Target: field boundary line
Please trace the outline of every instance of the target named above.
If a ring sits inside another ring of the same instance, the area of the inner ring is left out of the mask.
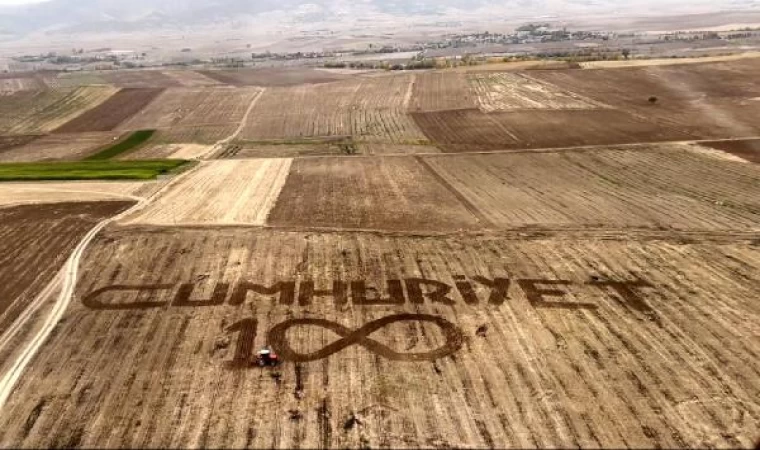
[[[388,157],[443,157],[472,155],[507,154],[514,153],[518,154],[527,153],[551,153],[565,151],[587,151],[598,150],[623,151],[638,147],[658,145],[678,145],[699,144],[715,142],[729,142],[750,140],[760,140],[760,136],[753,136],[749,137],[705,139],[660,141],[614,144],[597,144],[581,146],[528,148],[516,149],[486,150],[455,152],[427,152],[411,154],[405,153],[361,154],[347,155],[343,154],[291,156],[295,159],[344,158],[365,158]],[[229,159],[241,160],[262,159],[262,157],[236,158]],[[662,150],[641,148],[641,151],[657,152]]]
[[[691,230],[681,229],[665,230],[653,228],[609,228],[597,227],[593,228],[573,227],[548,227],[532,226],[508,228],[438,231],[430,230],[397,230],[359,227],[353,228],[259,224],[248,222],[226,223],[213,223],[191,222],[172,224],[142,222],[138,223],[116,223],[117,229],[125,231],[142,229],[155,231],[160,230],[192,229],[203,230],[228,230],[235,229],[252,231],[257,230],[267,230],[300,233],[320,233],[371,234],[385,236],[414,237],[427,237],[475,236],[486,238],[513,239],[582,239],[659,241],[683,241],[687,243],[726,242],[739,242],[743,241],[760,242],[760,229],[743,231],[727,230]]]
[[[240,135],[247,124],[249,116],[258,102],[263,96],[267,89],[266,87],[262,87],[255,95],[251,101],[236,130],[229,136],[216,142],[208,151],[198,156],[197,159],[209,159],[224,151],[224,146],[230,143]]]
[[[110,224],[119,220],[146,207],[157,197],[189,174],[195,171],[200,165],[185,171],[178,175],[150,196],[139,201],[132,207],[112,217],[105,219],[94,226],[79,243],[67,260],[60,272],[54,279],[43,291],[51,294],[54,288],[50,286],[62,282],[58,298],[45,322],[40,330],[31,340],[0,380],[0,410],[4,407],[17,382],[33,358],[50,335],[62,317],[72,300],[76,286],[80,261],[87,248],[101,230]],[[22,327],[24,323],[17,325],[15,321],[13,327]]]
[[[458,199],[468,211],[480,222],[485,226],[493,228],[494,225],[480,210],[443,176],[422,157],[420,156],[415,156],[415,158],[420,165],[424,168],[441,184]]]

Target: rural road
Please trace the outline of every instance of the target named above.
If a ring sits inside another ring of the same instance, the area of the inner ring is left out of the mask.
[[[57,300],[42,327],[30,341],[7,372],[0,378],[0,409],[3,408],[14,387],[28,365],[49,336],[65,312],[73,297],[77,282],[80,261],[88,246],[101,230],[110,224],[139,211],[146,207],[162,194],[182,179],[199,168],[200,164],[175,177],[149,197],[138,197],[126,195],[119,196],[132,199],[138,201],[133,207],[113,217],[104,220],[91,229],[77,246],[61,270],[5,333],[0,338],[0,349],[4,348],[48,298],[56,292],[60,292]],[[249,116],[258,101],[267,89],[262,89],[252,100],[237,129],[229,136],[216,142],[206,154],[200,156],[199,159],[204,159],[214,154],[240,134],[246,125]]]
[[[178,175],[150,196],[146,198],[139,198],[139,202],[131,208],[117,215],[100,222],[87,233],[74,250],[62,269],[26,310],[0,338],[0,348],[4,347],[26,323],[30,318],[49,296],[60,289],[58,298],[42,327],[30,341],[8,370],[0,380],[0,409],[3,408],[15,385],[34,356],[52,332],[71,302],[76,287],[79,267],[81,259],[87,248],[100,231],[110,224],[145,208],[160,195],[186,176],[196,170],[197,166]]]

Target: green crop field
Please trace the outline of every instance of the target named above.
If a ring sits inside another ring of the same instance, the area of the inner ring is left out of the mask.
[[[147,160],[145,161],[90,161],[68,162],[18,163],[0,164],[0,181],[66,180],[122,180],[126,179],[145,180],[154,179],[159,175],[175,170],[188,162],[183,160]]]
[[[113,145],[108,147],[93,155],[85,159],[88,161],[93,161],[108,160],[125,153],[136,149],[141,145],[148,141],[152,137],[156,130],[137,130],[125,139]]]

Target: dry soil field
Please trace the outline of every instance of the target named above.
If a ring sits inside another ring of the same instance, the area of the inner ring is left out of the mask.
[[[96,109],[110,98],[116,90],[110,87],[94,86],[88,87],[26,91],[21,91],[7,96],[3,96],[0,102],[0,134],[28,134],[49,132],[69,121],[86,114],[92,109]]]
[[[485,237],[414,238],[359,234],[239,230],[126,228],[103,232],[88,252],[74,302],[0,415],[0,442],[3,446],[50,447],[433,447],[731,447],[752,445],[760,422],[760,350],[757,335],[760,253],[756,244],[735,239],[685,243],[661,237],[640,243],[623,234],[615,238]],[[252,364],[252,352],[269,343],[289,361],[277,369],[261,369]]]
[[[62,203],[39,205],[23,205],[0,208],[0,240],[1,244],[0,272],[0,329],[7,329],[17,316],[35,296],[53,277],[63,264],[69,253],[90,228],[98,222],[127,208],[132,202],[115,201],[117,202],[92,202]]]
[[[55,133],[67,133],[101,131],[112,131],[123,122],[139,112],[155,98],[160,95],[163,90],[158,88],[126,88],[120,90],[97,107],[86,112],[57,128]]]
[[[426,139],[406,111],[412,93],[413,75],[395,75],[381,77],[367,78],[323,84],[281,88],[268,88],[255,105],[239,139],[258,142],[269,140],[345,136],[351,136],[361,141],[395,143],[417,142]]]
[[[24,162],[47,161],[71,161],[83,159],[119,139],[122,133],[116,132],[91,132],[87,133],[53,134],[39,137],[25,144],[6,149],[0,149],[0,162]]]
[[[137,71],[97,74],[127,88],[61,122],[63,98],[92,87],[13,92],[0,107],[0,160],[78,158],[119,130],[158,128],[155,136],[129,158],[201,158],[186,171],[148,183],[104,182],[0,183],[0,330],[17,330],[0,336],[0,447],[195,448],[748,448],[760,439],[760,171],[757,142],[760,137],[760,59],[694,65],[582,70],[501,71],[435,71],[349,76],[320,71]],[[279,367],[258,367],[255,353],[267,344],[282,358]],[[129,213],[103,221],[132,205]]]
[[[217,81],[221,83],[236,86],[292,86],[306,84],[319,84],[349,78],[349,76],[339,75],[333,72],[315,69],[301,68],[276,68],[278,69],[228,70],[211,70],[197,71],[202,75]]]
[[[119,128],[125,130],[165,128],[174,127],[189,127],[210,126],[231,123],[239,124],[252,100],[260,91],[255,88],[240,89],[226,88],[213,89],[209,88],[170,88],[154,99],[151,103],[128,120],[121,124]]]

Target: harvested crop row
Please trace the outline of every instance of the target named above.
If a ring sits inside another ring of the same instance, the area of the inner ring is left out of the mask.
[[[676,240],[641,243],[622,235],[617,240],[477,237],[420,238],[353,233],[311,233],[256,230],[120,229],[107,230],[93,243],[82,266],[75,300],[0,414],[0,445],[8,447],[280,447],[284,448],[425,447],[547,447],[652,448],[752,447],[760,421],[760,353],[754,325],[760,320],[757,298],[760,257],[757,247],[744,242],[682,244]],[[279,368],[256,367],[255,352],[270,343],[290,355]]]
[[[101,104],[56,129],[54,133],[67,133],[97,131],[110,131],[116,129],[121,123],[140,111],[158,96],[164,90],[160,89],[134,88],[128,88],[120,90]]]

